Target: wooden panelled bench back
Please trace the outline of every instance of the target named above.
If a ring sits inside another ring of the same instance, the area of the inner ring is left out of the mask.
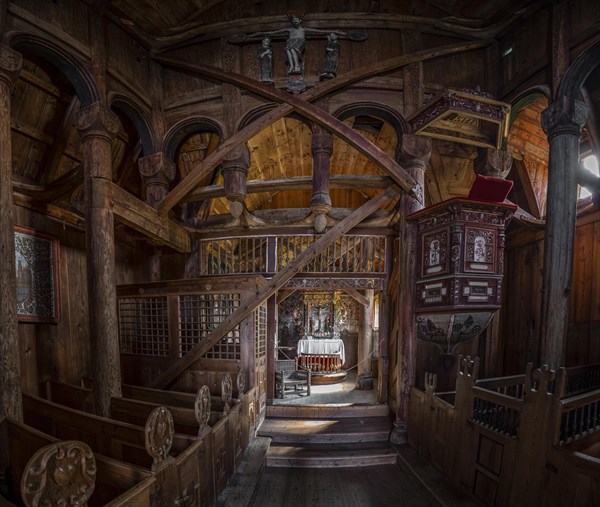
[[[88,502],[88,507],[105,506],[114,507],[123,506],[149,507],[151,503],[150,498],[155,489],[156,479],[150,472],[141,468],[100,455],[95,454],[95,489]],[[21,505],[21,479],[26,471],[29,460],[41,449],[50,446],[55,446],[59,440],[22,423],[9,419],[4,419],[1,424],[3,459],[8,461],[3,466],[8,482],[8,499],[12,504]]]

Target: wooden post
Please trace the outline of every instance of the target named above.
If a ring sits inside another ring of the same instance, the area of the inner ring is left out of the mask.
[[[226,197],[231,202],[230,207],[230,211],[231,215],[237,218],[243,213],[244,207],[244,203],[247,193],[247,176],[250,163],[250,156],[248,148],[245,144],[241,144],[227,154],[222,163],[223,183]]]
[[[114,218],[108,202],[96,190],[94,182],[104,180],[112,181],[111,142],[118,129],[118,118],[103,104],[97,102],[80,110],[76,117],[76,127],[82,139],[84,174],[84,186],[86,198],[86,238],[90,336],[92,347],[92,363],[94,374],[94,390],[97,414],[109,417],[111,396],[121,396],[121,380],[115,278]]]
[[[274,376],[275,374],[275,362],[277,351],[275,346],[277,337],[278,316],[277,309],[277,299],[275,294],[267,299],[267,363],[266,367],[267,373],[267,378],[266,395],[268,403],[271,403],[274,398],[275,388]],[[264,385],[261,389],[265,389]]]
[[[542,112],[542,127],[548,136],[549,146],[549,159],[546,230],[544,245],[544,257],[542,287],[541,328],[541,362],[555,368],[564,365],[571,286],[574,239],[576,222],[577,174],[579,162],[579,138],[588,114],[588,108],[584,103],[569,97],[562,97]]]
[[[325,230],[326,224],[326,220],[325,215],[331,210],[332,204],[329,192],[330,182],[330,158],[333,151],[333,136],[331,133],[317,125],[313,125],[311,146],[313,159],[313,164],[312,195],[310,203],[311,208],[315,214],[314,225],[316,232],[321,233]]]
[[[356,389],[361,390],[369,390],[373,388],[372,368],[373,334],[372,323],[372,319],[374,296],[374,291],[371,289],[366,289],[365,294],[369,304],[362,306],[362,316],[359,328],[360,332],[358,343],[358,364],[356,385]]]
[[[0,257],[2,261],[0,268],[0,421],[7,417],[23,421],[20,358],[17,332],[15,255],[14,242],[14,222],[12,188],[11,102],[12,87],[22,68],[22,55],[5,45],[0,45]]]
[[[162,152],[158,152],[138,159],[138,165],[140,174],[145,187],[145,202],[156,209],[160,203],[168,193],[170,182],[175,178],[175,163],[169,160]],[[161,250],[155,246],[151,255],[147,257],[146,272],[148,281],[159,281],[161,278]]]
[[[415,384],[416,348],[415,306],[416,268],[416,225],[406,220],[406,216],[423,208],[423,197],[418,201],[403,194],[401,198],[401,205],[402,215],[399,225],[400,247],[400,289],[399,306],[397,310],[401,323],[398,336],[398,356],[396,366],[397,370],[396,374],[397,378],[396,387],[397,411],[393,431],[390,438],[391,442],[397,444],[407,443],[407,430],[410,388]],[[404,134],[397,150],[397,158],[402,167],[413,177],[423,193],[425,168],[431,154],[431,139],[409,134]]]

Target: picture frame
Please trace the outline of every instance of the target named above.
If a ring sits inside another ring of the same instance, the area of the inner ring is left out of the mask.
[[[16,293],[18,322],[40,322],[57,323],[60,319],[59,276],[59,250],[58,239],[25,227],[16,226],[14,231],[15,245]]]

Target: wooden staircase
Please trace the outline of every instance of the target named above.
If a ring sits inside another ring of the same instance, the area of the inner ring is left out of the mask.
[[[267,412],[267,417],[258,430],[258,435],[271,438],[271,443],[266,456],[266,466],[275,467],[311,468],[356,467],[391,464],[397,464],[397,452],[389,445],[389,437],[392,427],[392,422],[387,405],[360,405],[342,406],[320,405],[302,405],[300,406],[269,406]]]

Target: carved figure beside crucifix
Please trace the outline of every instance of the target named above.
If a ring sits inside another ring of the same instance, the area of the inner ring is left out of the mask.
[[[307,88],[304,79],[304,63],[305,43],[308,35],[322,36],[325,34],[329,34],[328,50],[328,60],[326,61],[324,74],[327,73],[327,77],[334,77],[337,72],[337,56],[339,52],[339,46],[338,37],[343,37],[355,41],[362,41],[366,39],[366,33],[359,31],[346,32],[326,30],[304,27],[302,18],[297,15],[290,15],[290,27],[272,31],[234,35],[227,40],[233,43],[241,43],[257,37],[263,37],[263,47],[259,52],[259,60],[261,81],[266,82],[263,78],[263,65],[267,66],[272,61],[267,49],[270,43],[270,37],[276,37],[284,34],[287,35],[286,52],[288,63],[288,81],[287,90],[291,92],[300,92]]]

